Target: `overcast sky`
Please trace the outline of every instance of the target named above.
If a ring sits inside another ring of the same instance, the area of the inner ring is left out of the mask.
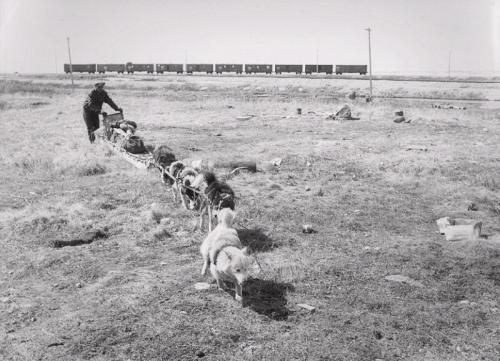
[[[316,63],[317,54],[321,64],[368,64],[368,57],[366,27],[372,27],[373,73],[399,72],[404,73],[447,73],[450,50],[452,71],[491,74],[495,71],[500,73],[500,0],[256,0],[248,1],[226,0],[0,0],[0,72],[62,72],[64,62],[68,62],[66,37],[70,36],[73,63],[123,63],[127,62],[168,63],[200,62],[213,63]]]

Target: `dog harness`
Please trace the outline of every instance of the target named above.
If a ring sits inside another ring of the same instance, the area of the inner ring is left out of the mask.
[[[224,246],[217,250],[214,255],[212,263],[215,265],[216,265],[216,261],[219,255],[224,248],[233,247],[235,247],[231,245],[227,245],[225,246]]]

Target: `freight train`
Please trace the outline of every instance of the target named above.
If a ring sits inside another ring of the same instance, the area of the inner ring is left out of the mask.
[[[220,74],[224,73],[249,74],[253,74],[257,73],[264,74],[277,74],[288,73],[303,74],[324,73],[329,75],[333,73],[334,69],[333,65],[325,64],[255,64],[185,64],[145,64],[138,64],[130,62],[124,64],[72,64],[72,72],[85,73],[99,73],[103,74],[107,72],[125,73],[132,74],[136,72],[144,72],[151,74],[175,73],[180,74],[186,73],[191,74],[195,73]],[[335,74],[340,75],[344,73],[358,73],[365,76],[367,72],[367,65],[335,65]],[[70,74],[70,64],[64,64],[64,71]]]

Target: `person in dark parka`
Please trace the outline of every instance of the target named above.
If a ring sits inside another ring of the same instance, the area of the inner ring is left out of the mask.
[[[102,111],[102,107],[103,103],[106,103],[116,111],[122,112],[122,109],[117,106],[109,96],[104,89],[105,82],[99,82],[95,84],[95,88],[90,92],[85,101],[83,107],[83,117],[87,127],[90,143],[93,143],[95,140],[95,136],[94,132],[100,127],[99,120],[99,114],[107,115]]]

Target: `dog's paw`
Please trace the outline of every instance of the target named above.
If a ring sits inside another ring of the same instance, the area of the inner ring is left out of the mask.
[[[243,301],[242,296],[241,296],[237,294],[235,296],[235,300],[239,302],[242,302]]]

